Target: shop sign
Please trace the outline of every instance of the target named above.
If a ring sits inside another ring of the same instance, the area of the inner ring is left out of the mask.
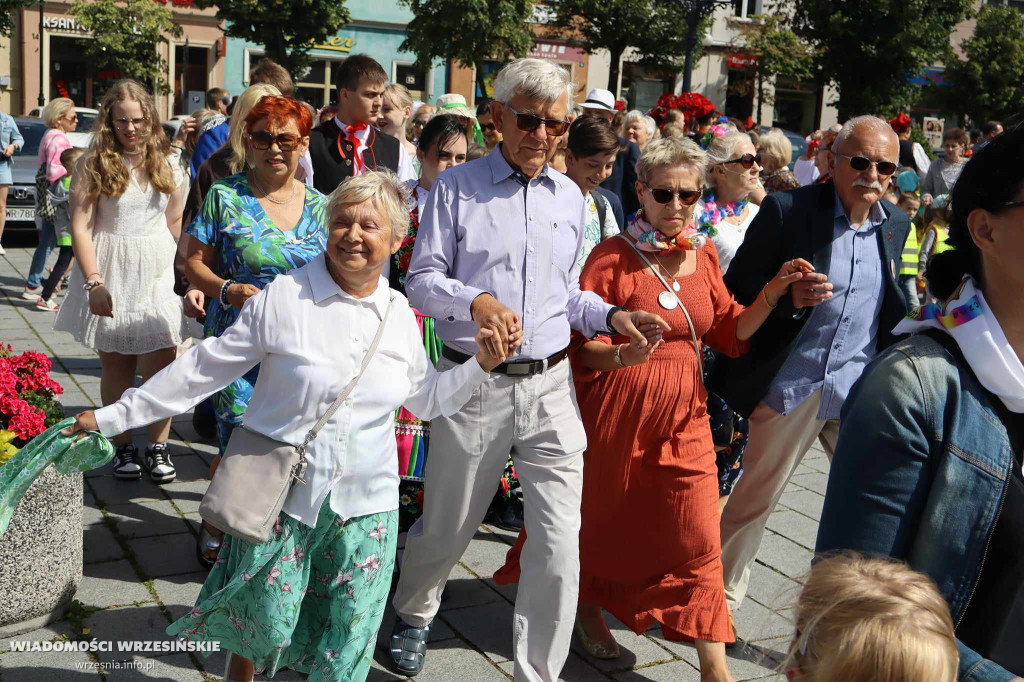
[[[582,62],[584,57],[584,51],[579,48],[556,43],[542,42],[538,42],[533,49],[529,52],[527,56],[533,58],[545,59],[568,62]]]
[[[313,45],[314,49],[326,50],[347,53],[351,52],[351,50],[357,43],[357,39],[350,37],[335,36],[330,38],[324,43]]]
[[[70,31],[84,33],[88,30],[76,23],[75,17],[60,17],[44,16],[43,21],[43,28],[53,30]]]
[[[727,54],[726,63],[727,67],[735,69],[756,68],[758,62],[756,56],[747,54],[737,53]]]
[[[944,121],[936,117],[924,117],[922,126],[924,135],[933,149],[938,149],[942,147],[944,128]]]

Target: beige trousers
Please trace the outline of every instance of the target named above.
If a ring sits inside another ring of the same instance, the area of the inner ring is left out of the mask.
[[[766,523],[794,472],[816,439],[820,441],[830,461],[836,444],[839,428],[839,420],[822,420],[817,418],[822,399],[822,391],[818,390],[787,415],[780,415],[763,402],[759,403],[749,418],[749,441],[743,457],[744,473],[736,485],[721,517],[722,560],[727,601],[730,609],[736,611],[747,592],[752,567],[760,546]]]
[[[462,556],[484,516],[510,452],[522,487],[528,537],[521,555],[521,574],[512,630],[517,682],[555,682],[567,657],[575,618],[579,580],[579,533],[585,435],[574,393],[567,359],[541,375],[520,378],[492,375],[457,415],[432,421],[430,449],[426,464],[424,514],[409,531],[393,604],[400,618],[416,628],[429,624],[438,611],[440,596],[453,566]],[[437,368],[449,369],[453,363],[442,357]]]

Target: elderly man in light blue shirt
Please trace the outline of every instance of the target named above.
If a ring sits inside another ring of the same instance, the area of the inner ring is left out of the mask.
[[[487,157],[448,170],[438,178],[424,207],[406,285],[411,304],[436,319],[436,331],[445,343],[438,369],[448,369],[467,360],[478,328],[493,329],[492,341],[508,350],[508,335],[522,328],[523,345],[482,384],[460,414],[432,422],[430,454],[426,464],[424,513],[408,534],[400,581],[393,601],[398,617],[391,641],[392,659],[398,672],[412,676],[422,670],[429,630],[449,573],[468,545],[485,513],[510,451],[524,492],[525,517],[530,533],[521,556],[522,571],[514,618],[515,678],[527,682],[555,682],[568,654],[578,595],[580,506],[585,435],[575,400],[567,354],[571,329],[589,336],[611,329],[631,337],[638,347],[655,342],[667,325],[656,314],[624,311],[579,288],[577,267],[586,219],[584,199],[575,182],[546,165],[559,137],[567,132],[570,85],[568,74],[557,65],[540,59],[520,59],[508,65],[496,76],[491,114],[504,139]]]

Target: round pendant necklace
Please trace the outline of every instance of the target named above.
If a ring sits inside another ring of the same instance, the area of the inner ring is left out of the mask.
[[[256,174],[254,170],[251,174],[252,178],[252,183],[262,194],[263,192],[265,198],[275,204],[280,205],[286,205],[291,203],[295,197],[296,193],[296,185],[293,181],[291,194],[287,200],[278,200],[273,197],[260,185],[256,179]]]
[[[667,278],[671,280],[671,284],[672,288],[675,292],[679,292],[681,288],[678,282],[674,276],[668,275],[668,271],[657,256],[655,254],[655,259],[657,262],[663,273],[665,273]]]

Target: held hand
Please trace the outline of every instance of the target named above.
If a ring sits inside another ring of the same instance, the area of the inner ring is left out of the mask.
[[[625,344],[620,352],[620,356],[624,364],[628,367],[646,363],[653,354],[655,350],[665,343],[661,338],[638,350],[631,344]]]
[[[799,281],[793,282],[789,288],[794,308],[812,307],[816,306],[832,297],[833,285],[827,281],[827,277],[824,273],[810,272],[804,272]]]
[[[504,348],[500,346],[496,346],[490,341],[497,335],[491,328],[481,328],[476,335],[475,340],[480,350],[476,357],[478,363],[485,371],[489,372],[502,363],[506,361],[507,357]]]
[[[644,311],[632,311],[620,310],[613,315],[611,321],[614,331],[631,338],[631,345],[635,350],[639,351],[660,340],[663,333],[671,330],[670,326],[658,315]]]
[[[189,289],[183,298],[184,313],[186,317],[194,319],[200,317],[205,314],[205,296],[203,292],[197,289]]]
[[[78,432],[87,431],[98,431],[98,426],[95,417],[94,411],[90,410],[79,413],[75,416],[76,422],[62,430],[61,434],[65,436],[71,436]]]
[[[244,283],[234,283],[229,286],[226,293],[226,298],[230,304],[240,310],[248,299],[261,292],[255,285]]]
[[[3,154],[8,157],[12,156],[15,152],[17,148],[15,144],[11,143],[4,149]]]
[[[487,338],[487,343],[492,346],[493,355],[498,356],[506,354],[512,346],[511,335],[517,331],[521,331],[520,319],[514,312],[495,299],[492,295],[485,293],[476,297],[472,303],[470,310],[472,319],[479,329],[488,328],[495,334]]]
[[[103,317],[109,317],[113,318],[113,305],[112,298],[105,286],[101,285],[95,287],[88,292],[89,308],[92,314]]]
[[[805,273],[813,272],[812,264],[801,258],[797,258],[783,264],[778,273],[765,287],[769,305],[773,307],[777,306],[780,299],[789,291],[792,284],[802,279]]]

